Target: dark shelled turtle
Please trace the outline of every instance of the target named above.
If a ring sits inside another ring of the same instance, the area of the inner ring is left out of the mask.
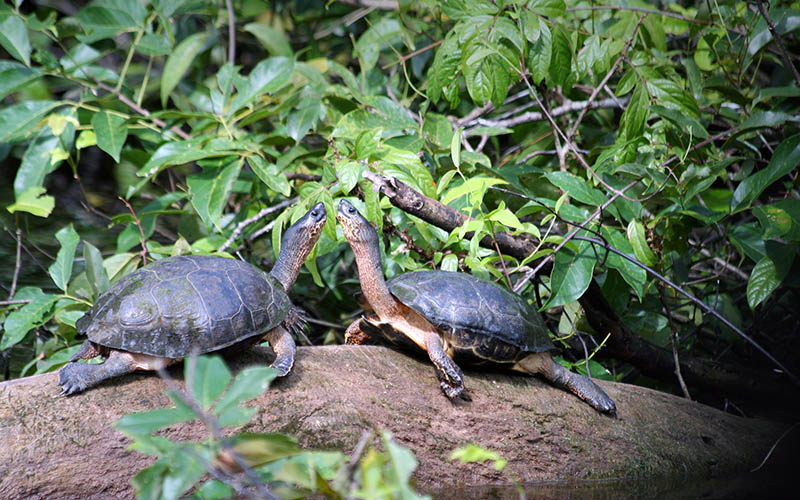
[[[301,330],[304,324],[302,311],[291,304],[287,293],[294,283],[301,267],[321,234],[326,218],[324,204],[318,203],[286,231],[276,263],[269,275],[244,261],[214,256],[182,256],[165,258],[149,264],[125,277],[105,292],[76,324],[78,331],[88,337],[79,350],[59,372],[59,384],[67,395],[82,391],[106,379],[137,370],[156,370],[191,355],[215,351],[236,344],[253,343],[266,336],[277,357],[272,365],[282,377],[292,369],[296,348],[291,333]],[[89,359],[99,355],[105,359],[101,364],[78,363],[78,359]]]
[[[616,412],[615,404],[604,391],[589,378],[571,372],[553,360],[550,353],[555,348],[539,313],[517,295],[489,281],[462,273],[439,271],[423,271],[403,274],[386,283],[381,264],[378,235],[373,227],[349,202],[342,200],[336,215],[355,254],[362,290],[371,313],[350,325],[346,333],[347,340],[358,342],[377,336],[397,345],[424,349],[434,365],[443,392],[450,398],[457,398],[464,390],[463,375],[453,359],[467,363],[494,363],[507,365],[514,370],[531,374],[539,373],[556,386],[572,392],[600,412],[612,414]]]

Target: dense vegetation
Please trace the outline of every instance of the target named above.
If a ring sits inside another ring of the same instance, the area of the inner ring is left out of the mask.
[[[305,342],[340,343],[344,327],[358,311],[353,256],[334,223],[335,201],[348,196],[383,233],[386,275],[424,268],[467,271],[506,283],[531,301],[540,300],[564,349],[564,363],[597,376],[703,393],[713,403],[746,401],[760,391],[740,387],[742,379],[793,381],[790,350],[798,346],[797,244],[800,239],[800,208],[796,168],[800,160],[798,65],[800,8],[796,2],[620,2],[615,6],[557,0],[412,2],[400,1],[289,2],[174,0],[135,2],[100,0],[88,4],[17,2],[0,6],[0,156],[3,162],[2,286],[8,298],[0,307],[3,378],[56,370],[79,346],[74,322],[110,284],[150,260],[185,253],[229,253],[268,268],[284,229],[317,201],[325,202],[330,220],[294,291],[314,322]],[[442,212],[417,211],[392,190],[393,177],[425,197],[417,208],[440,201],[471,219],[449,223]]]

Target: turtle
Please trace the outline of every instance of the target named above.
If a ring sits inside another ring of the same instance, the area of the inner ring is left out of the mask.
[[[350,202],[341,199],[337,213],[337,219],[354,253],[367,314],[352,323],[345,333],[347,343],[362,343],[371,339],[383,339],[396,346],[426,351],[433,365],[442,390],[451,400],[460,396],[465,400],[463,373],[456,363],[504,365],[513,370],[530,374],[541,374],[555,386],[573,393],[601,413],[616,415],[616,406],[612,399],[588,377],[571,372],[554,360],[551,353],[556,349],[540,314],[520,296],[491,281],[465,273],[436,270],[411,272],[398,275],[387,283],[384,279],[377,232]]]
[[[320,201],[284,233],[278,259],[269,274],[244,261],[225,257],[192,255],[167,257],[148,264],[120,280],[98,298],[91,309],[76,322],[76,330],[88,337],[68,363],[59,370],[59,382],[64,396],[78,393],[107,379],[138,370],[157,370],[191,355],[216,351],[232,346],[248,345],[266,337],[276,356],[272,365],[281,377],[287,375],[293,366],[296,348],[291,332],[298,333],[305,324],[304,312],[290,302],[287,293],[294,283],[301,267],[318,239],[326,220],[326,209]],[[90,359],[97,356],[104,358],[100,364],[78,363],[82,359]]]

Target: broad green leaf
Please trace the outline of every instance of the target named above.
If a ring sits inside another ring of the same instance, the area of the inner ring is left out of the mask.
[[[299,107],[290,114],[286,122],[286,133],[298,143],[305,137],[309,130],[315,127],[319,119],[324,116],[324,110],[320,99],[305,99]]]
[[[143,27],[142,23],[137,21],[132,14],[142,8],[137,2],[129,2],[130,5],[123,7],[115,5],[111,2],[104,2],[103,5],[95,4],[84,7],[79,10],[77,17],[84,29],[86,35],[78,38],[86,44],[112,37],[124,31],[132,31]]]
[[[611,252],[608,252],[607,259],[607,265],[611,268],[616,269],[641,300],[644,298],[644,287],[646,283],[647,275],[646,271],[640,267],[621,257]],[[629,242],[622,233],[607,226],[603,226],[601,230],[603,235],[611,246],[629,255],[633,255],[633,249]],[[603,255],[606,250],[598,247],[597,249],[598,255]]]
[[[648,116],[648,111],[649,97],[643,85],[637,85],[635,90],[621,118],[622,130],[624,134],[624,138],[629,141],[637,139],[642,133]]]
[[[15,15],[10,15],[0,23],[0,45],[14,58],[22,62],[27,66],[30,66],[30,57],[31,47],[26,26],[24,21]]]
[[[252,420],[253,416],[258,412],[257,408],[250,407],[232,406],[218,413],[218,424],[222,427],[238,427],[246,424]]]
[[[564,15],[566,6],[564,0],[533,0],[528,3],[527,8],[538,14],[552,18],[560,17]]]
[[[593,277],[593,272],[596,261],[596,257],[590,243],[578,240],[575,244],[577,251],[568,246],[564,247],[556,253],[550,283],[551,295],[547,302],[541,309],[545,309],[570,303],[580,298],[588,287]]]
[[[84,241],[84,249],[83,253],[86,264],[86,277],[94,293],[94,297],[98,297],[110,287],[110,282],[105,270],[102,256],[99,250],[93,245],[87,241]]]
[[[448,190],[440,200],[443,204],[448,204],[460,197],[466,195],[470,195],[470,204],[473,205],[482,201],[483,195],[490,186],[508,184],[504,180],[492,177],[478,176],[474,176],[466,179],[463,183]]]
[[[475,105],[482,106],[489,102],[493,95],[495,82],[493,73],[497,68],[491,63],[490,55],[493,52],[487,48],[481,48],[471,53],[463,67],[464,76],[468,92]]]
[[[226,439],[227,444],[251,467],[255,467],[298,454],[303,451],[294,438],[280,433],[266,433],[262,434],[243,432]]]
[[[144,166],[137,171],[137,176],[144,177],[151,177],[167,166],[184,164],[206,158],[212,158],[226,156],[240,152],[235,149],[229,149],[222,147],[218,148],[213,141],[209,142],[207,138],[195,138],[195,139],[167,142],[159,147],[153,154]],[[223,143],[219,146],[226,146]],[[234,146],[228,143],[227,146]]]
[[[223,392],[232,378],[231,374],[221,357],[215,355],[213,356],[200,356],[195,359],[193,373],[192,371],[192,362],[185,363],[184,376],[187,383],[191,383],[191,394],[194,400],[201,406],[203,410],[208,410],[211,406]]]
[[[383,164],[389,164],[406,172],[413,180],[412,185],[416,185],[427,196],[432,196],[435,191],[435,184],[432,175],[426,166],[422,164],[418,156],[414,153],[410,151],[393,147],[385,144],[380,151],[381,155],[380,160]]]
[[[73,263],[76,249],[80,240],[79,236],[70,223],[69,225],[59,230],[55,235],[61,246],[58,252],[56,260],[49,268],[49,273],[55,284],[62,290],[66,291],[68,285],[72,274]]]
[[[20,308],[9,313],[4,322],[2,337],[0,341],[0,350],[5,350],[19,343],[31,329],[40,326],[49,320],[52,314],[52,308],[58,300],[58,296],[44,294],[39,288],[25,287],[15,293],[14,300],[32,300]]]
[[[713,71],[718,67],[714,53],[711,46],[716,40],[716,36],[704,36],[698,39],[696,50],[694,52],[694,62],[700,70],[708,72]],[[710,38],[711,42],[707,39]]]
[[[252,399],[261,395],[269,388],[270,384],[277,376],[277,370],[264,366],[251,366],[240,371],[236,376],[228,389],[219,400],[213,410],[215,414],[219,414],[241,403]]]
[[[447,271],[454,272],[458,271],[458,255],[450,253],[443,257],[439,268],[443,271]]]
[[[289,43],[285,35],[279,32],[266,24],[258,22],[253,22],[244,26],[244,30],[254,35],[264,48],[273,56],[293,57],[293,52]]]
[[[762,235],[764,239],[782,238],[787,241],[800,241],[800,200],[794,199],[788,199],[768,205],[754,206],[753,213],[759,221],[764,231]]]
[[[238,92],[231,105],[228,114],[230,115],[253,102],[264,93],[275,92],[279,90],[289,83],[294,69],[294,60],[284,57],[271,57],[258,63],[253,69],[246,80],[242,80],[242,88],[237,88]]]
[[[172,92],[178,84],[206,43],[209,35],[205,32],[201,32],[190,35],[179,43],[168,57],[164,66],[162,73],[160,92],[162,106],[166,107],[167,100]]]
[[[98,147],[110,155],[116,162],[120,162],[120,153],[128,134],[128,127],[125,119],[119,115],[110,113],[106,111],[100,111],[93,116],[92,123],[96,136]]]
[[[649,108],[662,117],[672,122],[681,133],[686,133],[699,140],[707,139],[709,136],[707,131],[698,120],[686,114],[673,109],[666,108],[658,105],[653,105]]]
[[[136,51],[149,56],[161,56],[169,54],[172,48],[172,47],[168,38],[162,35],[157,35],[152,33],[148,33],[144,35],[136,46]]]
[[[55,198],[46,194],[46,189],[41,186],[31,186],[17,198],[15,203],[6,207],[8,211],[12,213],[20,211],[29,213],[41,217],[48,217],[52,211],[55,205]]]
[[[0,109],[0,143],[9,142],[11,143],[23,140],[30,130],[46,115],[55,108],[64,105],[59,101],[44,101],[26,101]]]
[[[382,129],[374,129],[372,130],[366,130],[356,139],[355,148],[356,158],[360,160],[367,161],[376,153],[381,144]]]
[[[795,259],[797,247],[796,245],[785,245],[777,244],[767,246],[767,255],[754,266],[747,284],[747,297],[749,308],[754,309],[763,302],[776,290],[788,273]]]
[[[546,177],[551,183],[576,200],[593,206],[599,206],[606,202],[607,200],[603,193],[589,186],[585,180],[570,173],[565,171],[553,171],[547,173]]]
[[[208,228],[218,227],[223,210],[228,202],[233,185],[238,176],[243,164],[242,159],[237,159],[220,168],[205,167],[201,173],[186,176],[192,205]]]
[[[472,443],[456,449],[451,452],[448,458],[450,460],[457,460],[463,463],[470,463],[492,461],[494,465],[495,470],[500,471],[505,468],[507,461],[500,456],[496,451],[490,450]]]
[[[92,130],[83,130],[78,136],[77,140],[75,142],[75,146],[78,150],[93,146],[97,144],[97,138],[95,132]]]
[[[731,211],[735,212],[741,209],[749,207],[752,202],[759,197],[766,188],[796,168],[800,163],[800,133],[786,139],[776,148],[766,168],[747,177],[737,186],[731,201]]]
[[[545,22],[540,23],[539,38],[535,44],[529,49],[528,64],[528,68],[531,73],[534,83],[539,84],[548,76],[551,64],[553,49],[553,36],[549,28]]]
[[[174,447],[165,458],[170,467],[164,477],[160,500],[179,500],[198,481],[208,472],[205,464],[209,462],[208,448],[202,448],[198,445],[189,445]]]
[[[643,224],[639,221],[634,219],[629,222],[626,233],[629,242],[633,250],[633,253],[637,260],[649,267],[654,267],[658,262],[656,257],[650,248],[647,242],[645,230]]]
[[[357,55],[361,62],[361,70],[364,72],[371,70],[377,62],[380,52],[390,46],[401,43],[403,31],[398,21],[393,18],[384,17],[379,21],[371,26],[361,35],[356,43],[355,47]]]
[[[561,25],[557,25],[553,33],[552,46],[552,53],[549,71],[550,78],[554,85],[565,85],[571,73],[572,67],[572,48],[569,36]]]
[[[28,67],[15,61],[5,60],[0,60],[0,100],[6,96],[23,88],[27,85],[39,78],[42,74],[41,70],[35,67]]]
[[[361,178],[361,174],[365,170],[366,166],[360,162],[354,161],[348,161],[336,162],[335,165],[336,173],[340,183],[341,191],[344,196],[348,196],[350,192],[355,186]]]
[[[285,174],[273,163],[267,163],[263,158],[256,156],[248,158],[248,164],[259,179],[271,189],[287,197],[291,194],[291,187]]]
[[[413,472],[417,467],[418,463],[413,453],[393,440],[391,432],[385,431],[381,434],[383,446],[388,457],[390,467],[387,473],[387,478],[392,486],[399,490],[395,497],[407,500],[420,500],[427,497],[417,494],[411,487],[409,483],[410,478]]]

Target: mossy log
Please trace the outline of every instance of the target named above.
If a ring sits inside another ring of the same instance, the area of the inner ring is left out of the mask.
[[[245,430],[257,432],[285,432],[296,436],[305,447],[352,451],[365,429],[390,430],[397,441],[414,451],[420,463],[414,476],[421,490],[436,490],[453,483],[485,485],[509,482],[509,475],[482,464],[460,464],[447,460],[453,448],[474,442],[495,451],[508,460],[508,470],[521,481],[675,475],[714,477],[748,471],[759,464],[788,425],[738,417],[664,393],[620,383],[598,382],[617,403],[618,418],[601,415],[572,395],[555,388],[539,378],[503,372],[466,371],[466,382],[472,401],[452,403],[441,394],[430,363],[378,346],[300,347],[293,372],[251,403],[261,409]],[[59,396],[56,374],[46,374],[0,383],[0,499],[129,498],[134,496],[129,479],[154,459],[127,449],[129,440],[111,427],[123,414],[168,406],[164,383],[155,373],[140,373],[113,379],[85,393],[70,397]],[[205,426],[198,422],[172,426],[162,433],[172,440],[200,440],[207,436]],[[228,360],[233,370],[256,363],[268,363],[272,358],[270,350],[256,347]],[[789,444],[781,443],[769,463],[786,459],[779,451]],[[171,371],[179,379],[180,367]]]

